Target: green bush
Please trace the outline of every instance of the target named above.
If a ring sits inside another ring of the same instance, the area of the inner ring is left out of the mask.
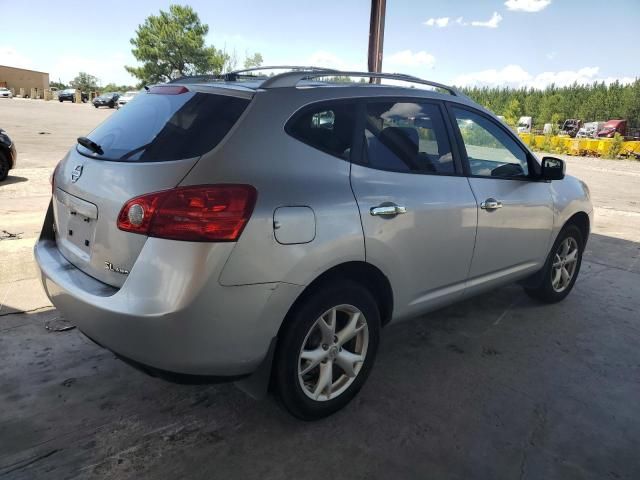
[[[618,133],[616,133],[613,140],[610,144],[607,153],[605,157],[615,159],[619,155],[623,147],[624,137]]]
[[[544,139],[541,144],[540,147],[541,150],[547,152],[551,152],[552,150],[552,141],[551,143],[552,135],[550,134],[546,134]]]
[[[565,142],[564,141],[560,141],[555,149],[555,153],[561,154],[565,154],[568,152],[568,148]]]

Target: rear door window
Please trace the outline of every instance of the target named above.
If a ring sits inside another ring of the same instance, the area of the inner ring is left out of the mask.
[[[229,131],[249,104],[249,99],[223,95],[187,91],[179,94],[161,94],[146,92],[140,93],[123,108],[116,112],[87,136],[101,147],[102,153],[98,154],[80,145],[76,147],[80,153],[89,157],[113,161],[134,162],[156,162],[176,160],[197,157],[213,149]]]
[[[287,133],[299,140],[315,148],[348,161],[350,154],[354,133],[357,111],[357,103],[352,101],[336,102],[318,103],[304,109],[293,117],[285,127]]]
[[[456,173],[450,144],[441,109],[437,104],[419,101],[404,101],[398,102],[372,101],[367,104],[366,113],[363,161],[368,167],[384,170],[403,172],[450,175]]]

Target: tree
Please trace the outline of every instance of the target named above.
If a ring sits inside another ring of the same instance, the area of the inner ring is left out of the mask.
[[[101,93],[116,92],[124,92],[134,90],[136,90],[136,87],[128,85],[118,85],[112,82],[104,86],[99,89]]]
[[[536,127],[541,128],[546,123],[552,123],[556,128],[556,122],[571,118],[581,119],[585,122],[594,121],[604,121],[617,118],[627,119],[631,130],[640,127],[640,78],[628,84],[613,82],[608,85],[604,82],[596,82],[590,85],[580,85],[576,83],[565,87],[550,85],[543,90],[531,89],[512,89],[496,87],[469,87],[461,89],[465,94],[492,111],[507,116],[507,109],[512,115],[517,109],[513,108],[515,99],[521,107],[521,115],[532,116]]]
[[[258,51],[251,56],[247,55],[244,62],[244,68],[249,68],[260,67],[263,62],[263,58],[262,56]]]
[[[238,60],[238,56],[235,48],[231,53],[227,52],[226,48],[222,50],[222,54],[224,59],[222,66],[221,71],[226,73],[233,71],[237,69]]]
[[[86,93],[96,91],[98,90],[98,80],[96,77],[85,72],[80,72],[70,83],[71,87],[79,90]]]
[[[509,102],[504,112],[505,120],[507,124],[513,127],[516,125],[521,115],[522,111],[520,103],[516,98],[512,98]]]
[[[49,83],[51,89],[52,88],[56,88],[59,90],[67,89],[68,88],[67,85],[61,82],[59,82],[53,81]]]
[[[124,66],[126,70],[134,76],[141,80],[142,84],[165,82],[183,75],[216,74],[221,72],[225,61],[223,52],[205,44],[205,38],[209,31],[208,25],[201,22],[197,13],[190,6],[170,5],[168,13],[160,9],[159,15],[150,15],[143,24],[138,26],[135,37],[129,41],[134,47],[131,52],[137,60],[143,64],[139,67]]]

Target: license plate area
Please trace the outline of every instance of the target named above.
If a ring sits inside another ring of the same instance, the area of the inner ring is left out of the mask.
[[[98,215],[97,207],[93,204],[71,195],[57,188],[55,214],[56,220],[56,240],[61,248],[83,262],[90,262],[91,255],[95,234]]]

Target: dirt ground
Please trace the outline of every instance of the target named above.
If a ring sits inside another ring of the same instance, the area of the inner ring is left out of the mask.
[[[640,162],[567,157],[568,173],[583,179],[590,185],[597,216],[576,288],[564,302],[549,307],[534,303],[515,285],[384,330],[378,361],[363,391],[349,407],[330,418],[313,424],[298,422],[280,409],[273,397],[254,402],[231,384],[200,386],[173,385],[135,371],[75,331],[51,332],[44,325],[60,320],[39,286],[32,252],[50,196],[49,175],[69,147],[114,111],[85,105],[15,99],[0,102],[0,125],[18,145],[18,168],[0,188],[0,478],[155,478],[419,478],[640,479],[640,415],[640,194]]]

